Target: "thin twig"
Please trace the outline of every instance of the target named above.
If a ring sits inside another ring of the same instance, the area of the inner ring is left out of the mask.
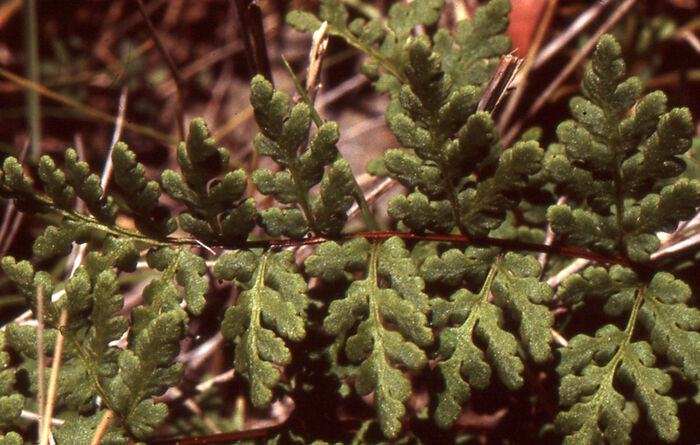
[[[509,91],[513,82],[521,67],[523,59],[510,54],[503,55],[498,64],[477,105],[477,110],[481,111],[484,110],[493,113],[503,98]]]
[[[40,436],[43,430],[46,419],[44,414],[45,402],[45,393],[46,389],[45,384],[45,368],[44,337],[44,290],[43,285],[39,285],[37,292],[37,355],[38,359],[37,363],[38,381],[38,394],[39,412],[40,420],[38,424],[38,435]]]
[[[538,53],[533,63],[532,69],[536,69],[549,60],[552,56],[558,52],[564,47],[598,16],[609,3],[610,5],[610,0],[599,0],[591,5],[589,9],[577,16],[577,17],[562,34],[555,38]]]
[[[199,384],[194,388],[199,392],[204,392],[210,389],[214,386],[220,383],[232,380],[235,375],[235,369],[231,369],[221,374],[219,374],[210,379]]]
[[[25,410],[20,411],[20,418],[34,422],[40,423],[42,418],[41,414]],[[63,425],[66,421],[62,419],[54,418],[51,421],[51,425],[57,427]]]
[[[228,58],[234,55],[243,49],[243,44],[237,40],[228,43],[222,47],[214,49],[198,58],[181,69],[181,79],[187,80],[212,65]],[[155,91],[156,96],[160,98],[164,98],[177,91],[177,87],[174,81],[170,80],[158,86]]]
[[[240,37],[244,44],[246,59],[251,75],[258,72],[255,58],[251,33],[249,27],[249,23],[247,15],[247,0],[232,0],[235,5],[235,11],[240,30]]]
[[[0,75],[18,86],[22,88],[36,91],[43,96],[63,104],[76,110],[83,115],[98,120],[114,124],[115,120],[113,116],[98,109],[90,107],[64,95],[55,92],[41,85],[24,78],[2,68],[0,68]],[[170,135],[164,134],[149,127],[136,124],[129,122],[125,122],[124,127],[136,133],[144,135],[165,143],[172,143],[177,142],[175,138]]]
[[[552,245],[555,235],[552,229],[551,223],[548,223],[544,243],[546,245]],[[543,274],[548,255],[546,252],[543,252],[538,255],[538,261],[541,267],[541,274]],[[566,196],[562,196],[557,200],[557,205],[563,205],[566,201]]]
[[[114,416],[114,412],[110,409],[105,412],[91,440],[90,445],[98,445],[102,437],[106,431],[108,427],[110,420]]]
[[[221,333],[217,332],[215,335],[197,347],[177,357],[176,361],[187,364],[188,369],[195,369],[209,357],[211,353],[218,351],[224,339]]]
[[[162,42],[143,4],[142,0],[136,0],[139,10],[158,49],[165,60],[167,66],[176,84],[177,100],[178,131],[179,139],[184,141],[185,137],[184,102],[183,97],[184,83],[177,68]]]
[[[117,142],[120,140],[122,131],[126,107],[128,91],[128,87],[124,86],[121,90],[119,99],[118,110],[118,115],[115,122],[115,126],[109,150],[106,159],[101,179],[102,197],[104,197],[113,168],[112,167],[112,153]]]
[[[54,352],[46,405],[44,412],[43,428],[40,436],[39,445],[44,445],[48,444],[51,422],[54,406],[56,389],[64,340],[62,332],[66,325],[68,313],[65,307],[60,313],[59,329],[57,334]]]
[[[357,74],[345,80],[331,90],[324,90],[323,94],[318,98],[317,105],[320,113],[326,106],[358,88],[368,84],[368,79],[364,76],[360,74]]]
[[[686,31],[686,32],[682,34],[682,38],[687,41],[690,45],[696,52],[696,53],[700,54],[700,39],[694,34],[688,31]]]
[[[539,96],[535,102],[524,116],[514,124],[502,139],[503,143],[507,146],[509,142],[513,140],[528,119],[538,112],[547,102],[551,96],[580,64],[583,60],[593,49],[602,35],[611,29],[631,8],[636,2],[636,0],[625,0],[619,7],[595,33],[588,42],[557,76],[543,92]]]
[[[561,284],[565,278],[581,270],[589,264],[590,264],[592,260],[580,258],[572,263],[568,266],[563,269],[554,276],[549,278],[546,283],[552,288],[555,288]]]
[[[550,331],[552,335],[554,342],[558,344],[563,347],[568,347],[568,340],[557,331],[550,327]]]

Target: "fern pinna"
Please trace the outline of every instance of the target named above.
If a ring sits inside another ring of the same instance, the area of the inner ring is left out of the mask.
[[[550,410],[535,432],[545,442],[624,444],[650,426],[662,441],[674,442],[682,431],[678,410],[696,411],[700,369],[700,312],[690,286],[676,277],[688,264],[653,255],[661,247],[660,232],[673,232],[680,222],[693,218],[700,203],[700,181],[687,171],[684,156],[691,146],[692,120],[687,108],[668,109],[663,92],[645,94],[640,79],[626,77],[619,44],[610,35],[602,36],[584,73],[581,96],[570,100],[571,119],[557,126],[557,142],[543,148],[531,131],[510,146],[503,146],[491,115],[476,107],[495,66],[511,45],[505,35],[509,2],[493,0],[457,26],[454,36],[443,29],[416,36],[415,27],[435,28],[443,1],[421,0],[392,6],[387,20],[352,19],[339,0],[323,0],[318,18],[308,13],[292,12],[287,19],[298,30],[311,31],[327,20],[331,32],[368,56],[363,69],[379,93],[390,95],[385,119],[400,145],[367,164],[370,173],[400,182],[407,191],[390,197],[387,209],[394,232],[372,231],[375,220],[348,163],[336,148],[340,135],[336,122],[319,122],[310,103],[290,104],[290,97],[259,76],[252,80],[250,97],[260,131],[253,140],[257,152],[274,160],[279,170],[229,170],[229,151],[216,147],[202,119],[193,120],[187,140],[176,147],[180,172],[166,170],[158,181],[146,181],[145,170],[125,143],[118,143],[113,150],[114,183],[108,192],[73,150],[67,150],[61,168],[46,155],[34,166],[41,193],[18,160],[8,156],[0,171],[0,192],[25,212],[58,215],[34,242],[31,260],[2,259],[2,268],[35,313],[43,313],[45,354],[51,354],[56,336],[66,337],[54,411],[66,421],[52,429],[57,443],[88,444],[106,411],[117,415],[100,442],[114,444],[150,439],[168,417],[169,408],[159,399],[170,387],[180,391],[187,362],[179,361],[180,345],[204,311],[216,311],[205,297],[224,288],[235,289],[235,302],[219,312],[221,334],[231,346],[230,364],[254,408],[264,411],[276,400],[291,398],[295,408],[285,422],[267,429],[182,440],[176,443],[210,443],[260,437],[276,442],[344,441],[358,443],[397,440],[407,443],[467,442],[475,437],[458,424],[467,404],[508,392],[534,391],[535,399],[520,403],[522,409],[545,410],[549,391],[534,377],[537,370],[557,370],[545,383],[558,388],[559,408]],[[20,413],[38,407],[37,325],[12,321],[0,335],[0,444],[24,444],[33,438]],[[43,268],[72,251],[75,244],[89,244],[89,252],[68,279],[61,281]],[[126,311],[120,290],[137,269],[145,269],[148,281],[136,306]],[[347,233],[348,210],[359,203],[368,232]],[[247,191],[249,177],[259,193],[280,203],[264,210]],[[204,427],[196,419],[171,426],[170,433],[195,434]],[[588,257],[581,271],[556,279],[575,256]],[[162,190],[185,210],[175,216],[160,201]],[[116,223],[119,213],[131,216],[135,230]],[[216,391],[198,395],[204,405],[217,402]],[[548,225],[557,237],[553,245],[542,245]],[[552,331],[571,340],[554,349]],[[532,250],[564,255],[538,261]],[[85,203],[87,212],[75,210],[76,197]]]

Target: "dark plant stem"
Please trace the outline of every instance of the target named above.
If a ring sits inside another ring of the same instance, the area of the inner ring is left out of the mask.
[[[610,256],[600,253],[571,247],[533,243],[515,240],[485,237],[481,238],[473,238],[466,235],[420,234],[396,231],[372,231],[347,234],[337,236],[315,235],[303,238],[248,241],[234,244],[220,243],[219,247],[232,249],[251,248],[284,248],[318,244],[329,241],[336,241],[340,242],[356,238],[365,238],[371,240],[384,240],[394,237],[398,237],[406,241],[423,241],[444,242],[453,244],[472,245],[480,247],[498,247],[504,250],[515,250],[539,252],[550,254],[556,254],[572,258],[582,258],[605,263],[629,266],[630,261],[621,256]]]

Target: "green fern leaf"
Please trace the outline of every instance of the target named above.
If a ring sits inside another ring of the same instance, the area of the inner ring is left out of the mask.
[[[72,250],[74,242],[84,242],[89,234],[89,229],[84,223],[67,220],[62,220],[59,226],[48,225],[40,236],[36,238],[32,246],[33,253],[40,259],[45,259],[57,256],[68,256]]]
[[[433,302],[433,324],[437,326],[449,325],[440,333],[440,346],[438,353],[445,358],[438,365],[444,380],[444,391],[438,396],[435,417],[436,423],[442,428],[449,428],[461,414],[461,405],[471,397],[471,388],[484,389],[490,384],[491,366],[495,367],[500,378],[508,388],[517,389],[524,383],[520,374],[525,367],[517,354],[517,339],[503,327],[503,310],[510,312],[520,323],[520,338],[536,362],[545,362],[550,356],[551,336],[549,330],[554,318],[543,304],[552,298],[552,291],[546,284],[538,281],[539,265],[531,258],[509,253],[492,268],[478,295],[461,288],[450,297],[450,303],[437,299]],[[451,250],[440,258],[434,257],[424,269],[428,272],[442,264],[455,269],[433,278],[442,278],[454,283],[461,281],[461,274],[455,276],[453,270],[459,271],[467,261],[457,250]],[[486,355],[474,342],[474,335],[487,344]],[[493,303],[488,302],[488,296],[493,293]]]
[[[230,155],[224,147],[216,147],[203,120],[197,118],[191,122],[187,141],[178,145],[177,152],[177,160],[183,176],[171,170],[165,170],[161,176],[162,185],[168,195],[186,204],[190,211],[181,213],[178,218],[181,228],[201,240],[209,242],[226,237],[229,242],[246,239],[248,235],[255,225],[255,204],[252,198],[243,199],[247,181],[247,174],[241,170],[226,172]],[[222,177],[217,179],[222,172]]]
[[[0,434],[0,445],[22,445],[25,443],[22,437],[17,433],[12,431],[5,434]]]
[[[175,220],[171,218],[167,208],[158,204],[161,193],[160,185],[154,181],[147,181],[145,176],[146,170],[144,166],[136,161],[136,155],[123,142],[119,142],[113,147],[112,158],[114,169],[114,178],[117,185],[125,192],[124,198],[135,215],[135,221],[138,228],[145,233],[163,237],[173,232],[177,228]]]
[[[75,193],[74,188],[67,184],[65,173],[57,168],[53,160],[48,156],[44,155],[39,159],[38,170],[38,175],[43,183],[44,191],[53,201],[56,206],[65,210],[71,210],[74,206]]]
[[[434,35],[434,43],[436,51],[441,55],[441,61],[444,71],[449,73],[455,85],[460,86],[474,85],[483,88],[489,79],[498,62],[499,57],[510,50],[511,42],[507,36],[503,35],[508,25],[508,15],[511,9],[509,0],[493,0],[476,9],[472,21],[466,20],[457,23],[454,40],[446,29],[441,29]]]
[[[59,318],[59,311],[56,305],[52,301],[51,296],[54,289],[54,285],[52,277],[47,273],[42,271],[34,272],[33,266],[27,261],[20,261],[18,264],[12,256],[4,256],[1,261],[2,268],[6,275],[16,286],[35,312],[40,288],[43,296],[44,308],[44,321],[50,326],[57,327]]]
[[[130,429],[136,437],[148,437],[152,435],[156,427],[162,424],[168,416],[168,407],[163,403],[155,403],[150,399],[146,399],[139,403],[126,419],[128,425]]]
[[[296,342],[302,340],[306,335],[304,319],[307,304],[306,285],[304,281],[295,269],[291,252],[265,253],[260,257],[248,251],[240,251],[234,254],[225,254],[216,265],[214,271],[217,278],[230,280],[234,279],[242,283],[247,289],[241,292],[235,305],[226,310],[222,327],[224,337],[236,343],[234,362],[235,369],[247,378],[250,384],[250,397],[254,407],[261,408],[268,406],[273,397],[272,390],[280,379],[280,372],[274,367],[288,365],[291,361],[291,353],[283,338]]]
[[[144,290],[144,298],[147,303],[170,310],[178,308],[182,299],[187,302],[187,311],[194,315],[200,315],[206,303],[204,295],[208,290],[208,282],[203,276],[207,270],[204,259],[192,253],[189,248],[172,249],[168,248],[162,248],[148,252],[147,258],[149,265],[153,268],[165,272],[161,279],[152,281]],[[172,279],[173,277],[183,288],[185,293],[180,293]]]
[[[491,290],[494,296],[494,303],[513,315],[520,323],[520,338],[528,351],[536,362],[543,363],[551,356],[551,338],[550,329],[554,320],[549,310],[544,304],[551,301],[553,293],[550,287],[538,280],[540,267],[535,258],[512,253],[507,253],[502,260]]]
[[[482,283],[486,277],[491,266],[496,258],[498,252],[494,249],[484,248],[469,247],[463,251],[456,249],[448,249],[439,256],[437,254],[429,255],[420,267],[421,274],[426,281],[430,283],[438,282],[450,286],[460,286],[465,279],[468,284]],[[444,323],[440,323],[439,326],[444,326]]]
[[[700,310],[687,304],[692,296],[689,287],[681,281],[674,278],[671,274],[661,272],[654,275],[645,294],[645,300],[640,309],[639,318],[640,322],[650,334],[651,345],[656,353],[665,355],[672,363],[681,368],[684,376],[697,387],[700,387],[700,331]]]
[[[15,391],[16,377],[16,369],[8,369],[10,366],[10,358],[8,352],[5,351],[6,343],[5,333],[0,330],[0,428],[7,429],[18,420],[25,401],[23,396]],[[10,433],[3,439],[0,435],[0,444],[4,439],[8,443],[16,439],[8,437]]]
[[[16,158],[9,156],[3,162],[1,179],[5,188],[23,195],[31,195],[33,190],[33,181],[24,175],[23,167]]]
[[[432,332],[427,327],[427,318],[418,308],[428,299],[421,291],[424,282],[417,275],[417,269],[408,258],[408,252],[399,238],[393,238],[381,244],[371,246],[366,279],[351,282],[344,299],[332,301],[323,324],[328,333],[337,337],[339,342],[344,342],[344,353],[352,363],[360,362],[355,387],[359,394],[375,393],[375,406],[382,431],[387,437],[396,438],[401,428],[400,420],[405,414],[405,403],[411,396],[410,383],[399,369],[394,368],[392,364],[399,364],[414,370],[423,368],[427,363],[427,356],[422,349],[433,343]],[[338,246],[329,243],[308,260],[307,273],[311,273],[320,265],[335,264],[336,271],[329,278],[334,279],[342,274],[340,268],[352,267],[359,255],[367,256],[368,243],[358,243],[346,250],[344,261],[324,257],[338,250]],[[387,279],[390,287],[380,288],[380,278]],[[383,323],[392,323],[396,330],[389,329]],[[358,246],[362,252],[357,252]]]
[[[99,221],[107,225],[113,225],[118,212],[118,208],[111,197],[105,194],[100,184],[101,180],[96,174],[91,173],[89,165],[83,161],[79,161],[77,153],[72,149],[68,149],[65,154],[65,174],[67,182],[74,188],[75,194],[84,201],[91,214],[95,216]]]
[[[251,100],[260,131],[255,137],[254,144],[260,155],[269,156],[285,169],[274,174],[268,170],[259,170],[253,173],[253,182],[261,193],[274,196],[282,204],[298,204],[301,209],[268,209],[260,213],[260,223],[270,235],[302,236],[310,229],[316,233],[339,234],[347,218],[346,213],[353,201],[358,187],[348,163],[339,157],[336,145],[339,139],[338,127],[335,122],[322,123],[308,141],[308,148],[300,150],[300,146],[306,141],[311,123],[311,108],[302,102],[289,109],[289,97],[283,92],[275,91],[270,83],[260,76],[256,76],[251,83]],[[320,182],[321,186],[320,193],[314,197],[310,193],[310,189]],[[326,172],[326,165],[332,165]]]
[[[672,231],[679,221],[691,217],[700,203],[700,184],[695,180],[667,184],[669,179],[679,176],[685,169],[685,163],[678,157],[691,146],[692,119],[687,109],[666,110],[666,98],[662,93],[654,92],[641,99],[635,108],[634,116],[624,117],[643,91],[641,83],[637,78],[624,79],[625,69],[619,44],[609,35],[601,37],[592,58],[592,62],[586,69],[582,84],[584,97],[573,98],[569,106],[576,121],[566,121],[558,127],[557,134],[563,145],[552,145],[547,161],[547,169],[553,182],[561,184],[565,193],[591,205],[591,211],[584,208],[571,211],[561,206],[550,208],[548,216],[554,230],[579,245],[608,252],[624,251],[633,262],[644,262],[660,245],[655,233],[660,230]]]
[[[186,317],[184,311],[176,309],[157,314],[152,308],[138,307],[133,312],[132,337],[129,350],[120,351],[118,360],[119,372],[105,388],[115,410],[124,417],[130,430],[136,435],[143,437],[150,435],[154,427],[162,422],[167,414],[167,407],[163,404],[153,404],[150,396],[163,394],[169,387],[173,386],[181,379],[183,365],[171,363],[179,351],[178,341],[184,336]]]
[[[315,253],[307,258],[304,262],[306,273],[311,276],[317,276],[328,282],[336,282],[342,279],[350,280],[352,273],[366,270],[367,258],[371,250],[371,244],[364,238],[358,238],[347,241],[341,245],[334,242],[327,242],[320,244],[317,248]]]

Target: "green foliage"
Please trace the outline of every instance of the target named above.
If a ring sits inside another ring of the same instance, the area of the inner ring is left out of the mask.
[[[24,404],[24,397],[15,391],[16,377],[16,370],[7,368],[10,366],[10,358],[9,353],[5,351],[6,343],[5,332],[0,332],[0,428],[5,430],[15,422],[19,416]],[[0,436],[0,443],[4,442],[10,444],[17,437],[16,433],[10,433],[5,436]]]
[[[114,178],[116,183],[124,192],[124,198],[133,212],[136,225],[140,231],[153,236],[163,237],[171,233],[177,228],[176,223],[171,217],[166,207],[157,205],[161,192],[160,186],[155,180],[147,181],[145,175],[145,167],[136,161],[136,156],[124,143],[118,142],[114,147],[112,153],[112,159],[114,167]]]
[[[549,147],[545,163],[551,179],[575,202],[585,204],[575,210],[570,203],[551,207],[547,214],[554,230],[574,244],[607,252],[624,252],[632,261],[642,262],[661,245],[655,232],[673,230],[679,221],[691,218],[700,202],[700,183],[696,180],[681,180],[669,183],[669,179],[681,175],[686,165],[679,157],[691,146],[692,120],[688,109],[666,109],[666,98],[662,92],[653,92],[638,100],[632,115],[626,115],[642,92],[641,82],[635,77],[624,80],[625,66],[620,57],[621,47],[611,36],[603,36],[597,46],[591,63],[586,69],[582,84],[584,96],[572,99],[570,106],[574,120],[565,121],[556,129],[560,142]]]
[[[438,31],[431,40],[427,35],[411,36],[410,31],[414,26],[434,24],[438,17],[435,12],[442,2],[430,1],[416,1],[407,6],[399,3],[392,6],[386,28],[374,21],[366,23],[359,18],[347,25],[347,12],[337,1],[322,2],[320,17],[329,22],[331,33],[338,35],[371,56],[370,67],[365,67],[365,72],[377,72],[377,64],[387,70],[377,78],[375,84],[379,91],[391,93],[391,101],[385,115],[390,128],[403,147],[414,151],[388,150],[381,161],[373,163],[371,170],[398,180],[413,192],[407,197],[395,195],[389,203],[389,214],[413,230],[449,232],[455,227],[465,233],[483,237],[501,224],[507,210],[516,206],[528,177],[540,170],[543,153],[536,141],[522,142],[506,150],[501,150],[496,129],[488,113],[475,111],[480,95],[499,57],[508,51],[510,40],[501,34],[505,29],[510,8],[508,1],[494,1],[477,10],[473,22],[462,22],[453,38],[444,30]],[[320,23],[305,13],[291,13],[287,20],[298,29],[314,29]]]
[[[629,443],[631,426],[637,421],[639,407],[643,408],[649,421],[663,440],[672,442],[678,437],[679,424],[676,401],[667,395],[671,386],[671,377],[668,371],[652,367],[656,360],[655,355],[665,356],[670,362],[682,369],[683,375],[697,388],[700,384],[697,356],[700,351],[700,310],[687,305],[691,295],[687,285],[665,272],[656,273],[648,284],[641,282],[636,274],[628,268],[614,266],[610,271],[600,268],[589,268],[582,274],[573,275],[563,282],[559,297],[570,303],[579,303],[584,298],[605,299],[603,309],[606,314],[615,316],[632,312],[627,326],[624,332],[613,325],[606,325],[597,332],[594,338],[584,335],[575,336],[566,348],[561,350],[562,359],[557,369],[563,380],[559,390],[562,404],[572,408],[557,415],[556,424],[572,443],[593,443],[601,440],[603,436],[612,437],[611,443]],[[632,400],[628,400],[612,385],[615,380],[634,388]],[[636,322],[644,328],[650,341],[631,342]]]
[[[255,135],[254,146],[261,155],[269,156],[285,170],[274,173],[265,169],[255,171],[252,176],[253,183],[262,194],[274,196],[277,201],[283,204],[296,204],[299,208],[267,209],[261,212],[261,224],[271,236],[285,235],[293,237],[303,236],[307,232],[337,234],[342,229],[347,218],[346,213],[353,202],[353,195],[358,188],[348,162],[339,157],[336,144],[340,138],[336,122],[330,122],[320,125],[316,133],[308,137],[311,121],[311,108],[305,103],[296,104],[290,110],[288,94],[278,91],[274,91],[271,84],[261,76],[256,76],[251,83],[251,100],[261,132]],[[313,198],[309,190],[320,182],[320,192]],[[306,149],[299,149],[303,145],[307,145]],[[326,172],[325,166],[330,166]]]
[[[254,200],[250,198],[244,199],[247,177],[243,170],[226,171],[230,155],[224,147],[216,147],[203,120],[195,119],[191,124],[186,142],[181,142],[177,148],[177,161],[183,175],[166,169],[161,176],[162,186],[170,197],[185,204],[189,211],[183,213],[178,217],[181,228],[204,242],[210,242],[216,239],[225,238],[230,241],[245,240],[255,225],[256,209]],[[217,176],[223,173],[223,177],[217,180]]]
[[[504,328],[503,311],[510,312],[520,323],[519,335],[523,344],[536,362],[543,363],[550,358],[551,336],[549,330],[554,320],[549,311],[543,304],[551,300],[552,292],[550,288],[537,280],[539,266],[534,259],[509,252],[502,260],[498,260],[491,269],[478,295],[463,288],[451,294],[450,301],[438,300],[433,303],[433,325],[437,327],[448,326],[440,332],[439,354],[446,359],[437,364],[444,379],[444,391],[439,395],[435,415],[436,423],[443,428],[451,427],[461,413],[461,405],[470,398],[472,388],[483,389],[489,386],[491,374],[491,366],[495,367],[503,384],[510,389],[517,389],[523,385],[522,373],[524,366],[517,353],[518,342],[513,334]],[[486,361],[483,350],[474,342],[474,335],[487,345],[486,354],[491,365]],[[456,251],[451,252],[448,262],[464,261]],[[443,275],[441,278],[454,283],[454,278]],[[456,263],[457,268],[465,267],[465,263]],[[489,294],[493,295],[493,301],[489,301]],[[435,262],[437,257],[429,257]]]
[[[422,291],[424,285],[401,240],[397,238],[391,238],[380,245],[359,241],[350,249],[343,249],[346,254],[345,261],[338,262],[336,257],[337,247],[331,244],[308,259],[312,269],[323,270],[334,268],[331,278],[341,275],[347,266],[353,266],[359,258],[352,257],[364,256],[368,262],[365,279],[353,281],[347,289],[345,297],[331,303],[323,325],[327,332],[337,338],[333,354],[339,354],[332,359],[338,360],[341,353],[352,363],[357,363],[355,387],[359,394],[375,393],[374,403],[382,432],[389,438],[396,438],[401,428],[400,420],[405,414],[405,404],[411,395],[411,384],[396,365],[418,371],[427,365],[427,357],[423,349],[432,343],[433,336],[423,311],[427,310],[427,296]],[[388,287],[380,287],[381,280],[388,280]],[[395,329],[390,329],[387,324],[395,325]]]
[[[0,334],[0,444],[25,444],[22,410],[38,406],[38,357],[53,353],[55,338],[65,338],[54,413],[66,422],[52,431],[58,443],[90,443],[102,415],[109,409],[117,415],[100,443],[119,444],[150,439],[167,422],[175,432],[201,431],[202,420],[171,419],[163,394],[171,388],[185,389],[192,378],[180,353],[181,343],[208,320],[221,321],[210,329],[227,340],[221,348],[235,371],[234,388],[246,387],[251,406],[262,411],[281,399],[292,398],[294,409],[275,442],[433,443],[469,440],[456,426],[466,407],[476,411],[485,398],[526,399],[511,408],[537,413],[557,391],[561,407],[539,433],[557,432],[556,442],[630,444],[641,422],[652,427],[660,439],[671,443],[684,436],[683,413],[696,409],[700,387],[700,315],[694,281],[682,282],[684,267],[698,259],[648,261],[661,244],[659,232],[672,232],[700,206],[698,171],[684,155],[691,146],[693,122],[687,109],[669,109],[661,91],[644,95],[640,79],[626,79],[619,44],[610,36],[602,37],[583,76],[582,96],[570,100],[571,118],[557,126],[557,142],[541,149],[546,130],[531,129],[510,146],[503,146],[492,116],[476,107],[491,72],[511,43],[504,35],[510,6],[506,0],[492,0],[456,26],[454,35],[437,27],[442,0],[395,2],[385,18],[352,18],[342,1],[322,0],[319,17],[329,22],[330,32],[369,56],[362,70],[389,99],[385,118],[399,145],[368,164],[370,173],[397,181],[407,189],[389,198],[387,211],[391,232],[345,234],[348,210],[356,201],[371,232],[374,220],[349,164],[336,149],[340,136],[336,122],[322,122],[310,103],[290,104],[290,98],[259,75],[251,81],[250,98],[259,130],[254,139],[255,150],[277,164],[272,170],[231,170],[229,152],[215,143],[202,119],[195,119],[175,154],[180,171],[165,170],[158,180],[147,180],[146,168],[123,142],[115,145],[112,156],[115,183],[106,194],[97,175],[69,149],[60,168],[46,155],[33,169],[8,156],[0,170],[0,192],[25,212],[57,215],[34,240],[31,259],[2,258],[3,277],[12,282],[36,318],[42,298],[44,350],[39,352],[37,323],[8,322]],[[573,245],[609,255],[550,288],[545,280],[559,275],[567,264],[556,252],[576,255]],[[62,260],[77,244],[87,244],[87,253],[69,277],[60,279]],[[548,221],[556,235],[550,257],[537,259],[525,251],[542,242]],[[299,30],[315,30],[322,22],[310,13],[291,12],[287,20]],[[260,194],[272,197],[281,205],[260,210],[247,192],[249,179]],[[215,389],[210,394],[193,396],[205,409],[217,410],[223,396]],[[162,190],[185,210],[174,218],[160,200]],[[228,308],[207,301],[230,291],[233,302]],[[192,248],[198,242],[230,249],[220,254]],[[570,340],[553,353],[552,329]],[[119,226],[117,214],[132,217],[136,231]],[[555,371],[558,375],[541,384],[536,375]],[[76,197],[85,202],[87,211],[76,211]],[[141,290],[128,282],[150,280]],[[67,312],[67,325],[58,326],[62,311]],[[292,251],[285,247],[324,242]],[[241,417],[224,424],[240,428]],[[536,397],[522,397],[536,387]],[[133,275],[139,265],[148,272]]]
[[[273,365],[281,366],[290,365],[292,356],[284,338],[295,343],[305,338],[305,313],[307,301],[305,280],[296,272],[291,252],[264,253],[259,255],[249,251],[239,251],[234,254],[225,254],[216,265],[214,272],[217,278],[237,281],[245,290],[241,292],[235,305],[226,310],[221,328],[224,337],[236,343],[234,363],[236,370],[246,376],[251,385],[250,397],[254,407],[263,408],[269,404],[273,396],[272,390],[277,384],[280,378],[279,370]]]

